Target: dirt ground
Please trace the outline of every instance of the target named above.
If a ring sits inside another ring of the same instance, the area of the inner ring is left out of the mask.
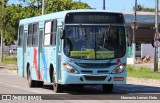
[[[146,56],[142,58],[140,57],[136,57],[135,63],[134,66],[139,67],[145,67],[149,68],[154,69],[154,58],[149,56]]]

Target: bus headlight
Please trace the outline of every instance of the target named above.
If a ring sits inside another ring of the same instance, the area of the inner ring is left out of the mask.
[[[113,70],[112,73],[115,74],[123,72],[126,67],[126,63],[125,63],[121,65],[117,67],[115,67],[117,68]]]
[[[74,67],[69,64],[65,63],[63,63],[64,66],[67,71],[71,73],[78,74],[78,72]]]

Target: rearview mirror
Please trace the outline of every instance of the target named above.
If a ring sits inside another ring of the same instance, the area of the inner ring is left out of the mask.
[[[65,37],[65,30],[64,29],[60,29],[60,39],[64,39]]]

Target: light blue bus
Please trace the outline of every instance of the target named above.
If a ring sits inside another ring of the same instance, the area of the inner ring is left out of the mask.
[[[40,16],[20,20],[19,27],[18,41],[17,56],[18,74],[23,77],[27,78],[30,87],[43,86],[44,82],[48,82],[53,83],[53,87],[55,92],[62,92],[64,88],[64,85],[81,85],[79,86],[88,85],[102,85],[103,91],[106,92],[112,92],[114,84],[126,84],[126,34],[125,21],[122,13],[110,12],[102,10],[68,10]]]

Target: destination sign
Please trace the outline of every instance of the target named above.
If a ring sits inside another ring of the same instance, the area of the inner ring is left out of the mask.
[[[95,12],[85,12],[81,13],[82,12],[78,13],[68,13],[66,16],[65,23],[70,24],[76,24],[74,23],[83,24],[81,23],[86,24],[96,24],[100,23],[98,24],[114,23],[124,23],[124,19],[122,14],[118,13],[107,13],[97,12],[99,13]]]

